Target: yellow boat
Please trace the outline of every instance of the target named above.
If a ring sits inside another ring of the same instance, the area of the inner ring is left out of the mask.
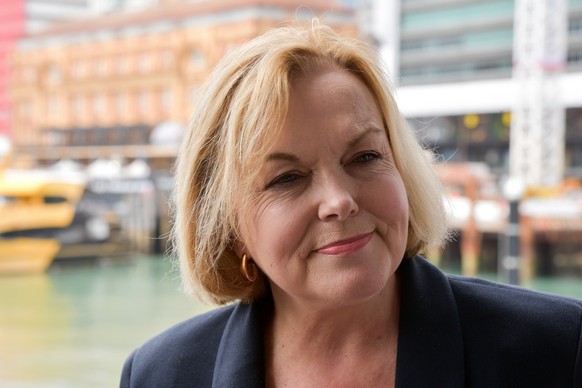
[[[24,172],[20,173],[0,174],[0,275],[7,274],[42,272],[48,268],[59,251],[61,245],[58,239],[50,237],[51,231],[65,228],[71,225],[75,216],[76,205],[82,196],[85,188],[84,182],[78,181],[70,181],[42,175]]]

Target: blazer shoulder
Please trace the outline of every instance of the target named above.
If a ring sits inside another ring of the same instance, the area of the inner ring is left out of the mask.
[[[217,308],[196,316],[190,318],[174,325],[153,337],[142,345],[140,349],[142,351],[160,347],[165,348],[170,347],[174,348],[178,345],[187,342],[203,343],[208,341],[217,336],[220,338],[224,328],[234,309],[234,305],[228,305],[228,306]]]
[[[169,328],[147,341],[140,347],[134,350],[127,359],[124,366],[121,381],[121,387],[187,386],[193,382],[198,382],[200,386],[210,385],[216,356],[225,327],[234,309],[234,305],[228,305],[188,319]],[[184,368],[185,364],[191,367]]]
[[[582,386],[582,368],[582,301],[575,299],[482,280],[448,275],[457,308],[464,338],[465,356],[472,367],[476,381],[489,381],[496,386],[503,375],[507,381],[508,376],[514,377],[509,386],[529,381],[540,386]]]
[[[465,306],[475,304],[474,308],[484,307],[497,308],[506,313],[511,311],[515,315],[529,315],[550,314],[558,312],[570,313],[576,320],[581,319],[582,313],[582,300],[553,294],[536,291],[520,287],[502,284],[478,278],[470,278],[453,275],[447,275],[457,302],[461,302]]]

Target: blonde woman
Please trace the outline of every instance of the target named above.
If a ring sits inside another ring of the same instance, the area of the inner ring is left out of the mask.
[[[266,33],[227,56],[210,77],[191,121],[177,164],[175,239],[185,288],[222,307],[174,326],[137,349],[125,362],[121,387],[491,387],[582,387],[582,302],[471,279],[447,276],[418,255],[439,244],[448,236],[441,189],[429,161],[400,114],[376,55],[363,43],[342,38],[327,27],[316,24],[309,28],[282,28]]]

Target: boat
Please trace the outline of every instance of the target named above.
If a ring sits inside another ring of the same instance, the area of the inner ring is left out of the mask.
[[[59,231],[66,229],[72,225],[76,215],[76,207],[85,190],[85,181],[77,179],[66,179],[42,173],[33,173],[29,171],[2,171],[0,175],[0,275],[43,272],[49,267],[61,248],[61,242],[57,236]]]

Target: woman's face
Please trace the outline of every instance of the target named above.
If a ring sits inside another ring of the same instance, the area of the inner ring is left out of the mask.
[[[275,298],[333,306],[357,303],[378,294],[386,287],[402,259],[406,247],[408,223],[408,201],[403,183],[395,165],[379,109],[371,93],[360,79],[345,71],[327,68],[309,76],[300,76],[293,81],[289,110],[282,132],[261,166],[252,200],[240,211],[241,231],[240,252],[249,254],[268,278]]]

